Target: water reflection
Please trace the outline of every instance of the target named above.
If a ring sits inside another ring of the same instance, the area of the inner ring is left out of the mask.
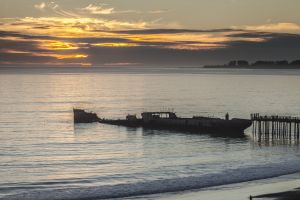
[[[198,137],[203,136],[209,137],[217,139],[239,139],[242,141],[247,141],[248,139],[246,135],[241,133],[240,135],[229,134],[223,133],[215,133],[213,134],[205,132],[189,131],[185,131],[167,130],[151,129],[143,128],[143,135],[148,136],[146,135],[160,134],[169,135],[171,136],[175,134],[190,136],[194,136]]]
[[[263,113],[269,114],[276,113],[285,115],[299,115],[299,76],[266,76],[207,74],[188,74],[183,73],[159,75],[138,73],[134,74],[111,74],[96,72],[95,73],[57,74],[33,73],[0,74],[0,108],[1,112],[0,123],[1,154],[0,159],[0,196],[4,194],[4,190],[11,186],[16,188],[6,193],[11,194],[21,192],[18,188],[22,187],[22,183],[27,183],[33,189],[26,189],[26,193],[42,186],[44,182],[53,182],[52,187],[63,189],[67,187],[84,187],[173,178],[179,176],[190,177],[220,172],[226,169],[237,169],[249,166],[266,165],[276,162],[280,162],[290,167],[289,160],[298,161],[299,156],[298,143],[292,142],[293,149],[287,145],[283,147],[263,139],[257,140],[250,136],[234,137],[228,137],[221,134],[217,135],[187,133],[172,131],[136,129],[96,124],[73,126],[72,108],[82,105],[85,109],[91,110],[97,113],[102,117],[113,118],[121,118],[128,113],[138,113],[145,108],[151,110],[158,110],[163,106],[174,107],[180,115],[185,116],[213,114],[218,117],[229,111],[234,117],[248,118],[249,114],[258,110]],[[263,146],[272,145],[267,148],[260,148],[259,145]],[[64,185],[56,184],[58,179]]]
[[[263,147],[281,146],[299,146],[300,142],[298,138],[296,137],[274,137],[266,135],[259,135],[253,134],[251,138],[252,138],[252,144],[256,146]]]

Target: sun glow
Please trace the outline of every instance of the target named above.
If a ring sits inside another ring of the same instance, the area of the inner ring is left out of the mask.
[[[82,54],[63,54],[47,53],[41,53],[31,52],[31,55],[41,57],[50,57],[55,58],[59,60],[68,59],[83,59],[88,57],[88,55]]]
[[[134,22],[110,19],[87,17],[57,17],[36,17],[10,18],[0,19],[0,31],[2,34],[0,41],[6,41],[9,46],[0,50],[10,56],[31,57],[41,58],[46,64],[53,63],[75,63],[79,60],[82,66],[90,66],[86,58],[90,57],[91,61],[98,63],[110,65],[110,62],[104,59],[100,60],[99,52],[107,50],[133,48],[143,47],[145,50],[150,49],[157,49],[187,51],[203,51],[220,49],[228,47],[233,42],[263,42],[269,40],[271,36],[265,36],[262,34],[252,34],[248,31],[244,31],[240,29],[216,30],[207,31],[199,30],[177,29],[163,29],[154,27],[155,23],[150,22],[138,21]],[[127,62],[132,65],[132,60],[121,62],[114,56],[110,57],[112,65],[127,65]],[[279,27],[297,28],[288,24],[284,24]],[[24,58],[24,62],[28,61]]]
[[[137,44],[133,43],[99,43],[95,44],[92,44],[92,46],[107,47],[131,47],[138,46]]]
[[[221,44],[205,43],[197,43],[193,44],[177,44],[169,45],[165,45],[164,48],[172,49],[185,50],[206,50],[210,49],[225,48],[226,46],[225,44]]]
[[[209,42],[213,43],[220,42],[225,42],[229,40],[229,38],[224,35],[218,34],[220,35],[214,34],[200,34],[194,33],[196,34],[152,34],[136,35],[132,35],[128,37],[134,41],[145,42],[176,42],[180,41],[193,42],[204,42],[208,43]]]
[[[144,21],[132,22],[124,21],[101,19],[85,17],[77,18],[79,17],[37,17],[39,18],[31,17],[26,17],[24,18],[7,18],[1,21],[0,30],[6,31],[7,30],[18,32],[21,32],[26,34],[45,35],[56,37],[70,38],[77,37],[86,37],[103,36],[106,34],[105,31],[119,30],[142,29],[147,28],[151,25]],[[112,36],[112,33],[108,34]]]
[[[46,40],[44,41],[40,44],[40,48],[50,50],[75,50],[79,48],[76,44],[68,42],[60,41],[50,40]]]
[[[79,54],[75,54],[65,55],[61,55],[57,54],[59,55],[52,55],[58,59],[78,59],[87,58],[88,56],[89,55]]]
[[[56,66],[78,66],[89,67],[93,65],[91,63],[73,62],[23,62],[15,61],[17,62],[11,61],[0,61],[0,64],[5,65],[24,65],[39,66],[43,65]]]

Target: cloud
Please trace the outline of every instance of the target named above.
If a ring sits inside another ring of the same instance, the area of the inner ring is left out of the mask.
[[[59,16],[68,17],[80,17],[79,15],[69,10],[64,9],[57,4],[56,2],[52,1],[50,2],[46,2],[48,3],[43,2],[39,4],[35,4],[34,7],[39,10],[44,11],[51,12]]]
[[[83,18],[67,17],[26,17],[22,18],[0,19],[0,65],[17,65],[28,64],[61,65],[93,65],[97,66],[102,65],[134,63],[139,63],[140,65],[171,66],[177,66],[181,65],[190,66],[199,66],[205,64],[214,64],[226,62],[232,59],[273,59],[298,59],[296,53],[300,51],[300,35],[274,32],[263,32],[259,30],[225,29],[200,30],[194,29],[174,29],[152,28],[158,25],[147,22],[134,22],[111,20],[87,17]]]
[[[6,31],[0,31],[0,65],[59,65],[61,64],[67,66],[67,65],[78,66],[82,65],[84,66],[88,65],[88,55],[81,52],[81,49],[85,48],[84,44],[78,43],[79,44],[69,41],[65,41],[61,39],[47,36],[42,36],[34,35],[36,36],[24,35],[24,34]]]
[[[79,18],[71,17],[26,17],[24,18],[14,18],[6,19],[4,23],[0,27],[0,31],[3,30],[3,31],[7,30],[19,33],[30,35],[39,35],[57,37],[93,37],[96,35],[112,35],[112,33],[106,33],[102,31],[120,30],[143,29],[148,28],[152,26],[151,22],[140,21],[136,22],[123,21],[102,19],[83,17]]]
[[[194,29],[179,29],[181,28],[175,29],[164,29],[158,28],[160,29],[155,29],[151,28],[153,29],[139,29],[114,31],[109,31],[113,33],[117,33],[136,34],[158,34],[178,34],[183,33],[181,34],[188,33],[217,33],[232,32],[236,32],[241,30],[235,29],[210,29],[206,30]]]
[[[103,15],[120,14],[131,14],[129,13],[138,14],[159,14],[164,13],[169,11],[167,10],[154,10],[146,11],[128,10],[116,10],[115,8],[111,7],[104,7],[107,5],[100,5],[90,4],[83,8],[81,8],[81,10],[86,12],[90,14],[97,15]]]
[[[114,12],[114,8],[105,8],[102,6],[97,6],[93,4],[89,4],[89,5],[82,9],[82,10],[87,11],[92,14],[97,14],[106,15],[113,14]]]
[[[256,31],[269,32],[286,33],[300,33],[300,25],[299,25],[295,23],[273,23],[271,24],[267,24],[251,26],[246,26],[238,27],[243,29]],[[237,27],[233,27],[236,28],[238,28]]]
[[[152,11],[148,11],[147,13],[152,14],[159,14],[168,12],[168,10],[150,10]]]
[[[245,59],[251,61],[263,59],[277,60],[284,59],[290,60],[297,59],[299,55],[297,55],[300,49],[300,36],[280,34],[273,38],[262,42],[242,41],[228,41],[224,43],[225,47],[221,48],[201,48],[203,49],[183,48],[168,48],[167,44],[161,44],[161,46],[154,46],[150,45],[131,47],[114,48],[97,46],[87,49],[87,51],[90,56],[90,60],[94,65],[98,66],[104,63],[140,63],[144,66],[200,66],[206,64],[223,64],[232,59]],[[171,45],[175,45],[175,43],[171,43]],[[187,43],[183,43],[185,46]]]
[[[59,5],[52,1],[52,2],[47,3],[43,2],[42,2],[39,4],[35,4],[34,7],[39,10],[45,11],[46,9],[50,9],[54,10],[60,7],[59,6]]]
[[[39,10],[43,10],[42,11],[46,8],[46,4],[47,3],[43,2],[39,4],[35,4],[34,7]]]

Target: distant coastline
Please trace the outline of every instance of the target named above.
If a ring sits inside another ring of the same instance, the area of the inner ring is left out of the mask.
[[[285,60],[279,61],[257,61],[253,63],[249,63],[248,61],[244,60],[232,60],[234,61],[230,61],[228,64],[220,65],[206,65],[202,67],[205,68],[228,68],[247,69],[300,69],[300,60],[297,60],[289,62]]]

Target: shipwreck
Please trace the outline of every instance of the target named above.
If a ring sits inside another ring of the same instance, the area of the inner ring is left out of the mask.
[[[136,115],[128,115],[123,119],[110,119],[100,118],[97,114],[80,109],[73,109],[74,115],[74,123],[92,123],[97,122],[99,123],[112,125],[138,128],[140,127],[150,129],[164,129],[171,130],[186,131],[199,133],[209,133],[229,135],[243,135],[245,130],[252,125],[252,121],[247,119],[241,119],[237,118],[229,119],[229,115],[227,113],[224,119],[218,118],[195,116],[188,118],[179,117],[173,112],[145,112],[141,113],[141,117],[137,117]]]

